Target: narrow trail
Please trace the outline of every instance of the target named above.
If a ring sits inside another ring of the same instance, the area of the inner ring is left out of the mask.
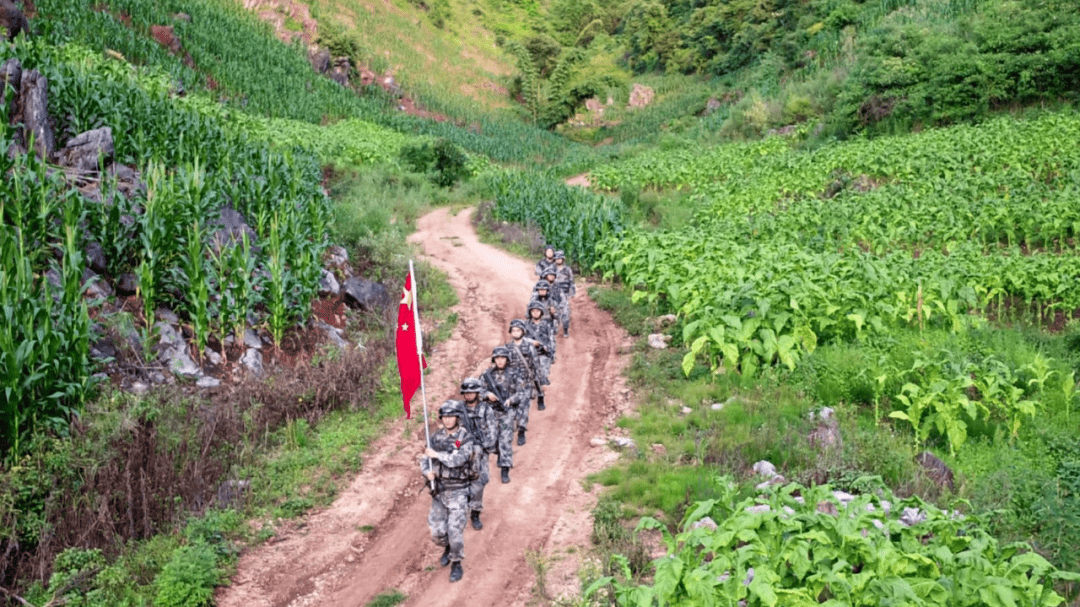
[[[430,541],[425,520],[431,500],[424,490],[416,458],[424,446],[419,394],[413,402],[414,420],[399,419],[372,447],[359,474],[330,507],[314,514],[241,558],[232,585],[217,592],[219,607],[365,606],[377,595],[394,588],[407,595],[406,606],[524,606],[532,595],[536,577],[524,554],[529,550],[545,554],[552,564],[546,579],[549,595],[576,594],[578,582],[575,572],[591,531],[591,514],[597,495],[581,481],[607,466],[618,456],[607,447],[593,445],[591,438],[604,436],[620,415],[630,409],[629,396],[622,373],[631,341],[623,331],[584,294],[587,286],[579,279],[570,338],[559,340],[545,412],[532,411],[527,445],[516,448],[511,484],[501,485],[492,457],[493,480],[485,492],[484,530],[465,529],[464,580],[450,585],[447,570],[437,566],[441,550]],[[433,349],[426,378],[429,411],[435,411],[443,400],[456,396],[460,380],[487,367],[492,347],[508,340],[508,325],[512,318],[522,317],[535,276],[532,264],[479,241],[469,221],[471,210],[455,214],[441,208],[421,218],[412,240],[422,246],[427,260],[446,272],[461,301],[454,309],[460,321],[451,338]]]

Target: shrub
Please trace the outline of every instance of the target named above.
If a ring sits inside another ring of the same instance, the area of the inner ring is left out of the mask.
[[[198,542],[179,547],[156,580],[157,592],[154,601],[154,607],[202,607],[211,603],[215,586],[220,582],[222,574],[217,565],[217,557],[212,547],[202,542]]]

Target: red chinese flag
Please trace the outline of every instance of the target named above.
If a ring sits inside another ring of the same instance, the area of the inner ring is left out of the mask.
[[[421,364],[426,368],[426,359],[421,363],[422,357],[420,350],[419,329],[417,325],[418,315],[414,309],[416,299],[410,273],[406,278],[403,290],[403,297],[399,306],[396,334],[396,350],[404,408],[407,418],[411,418],[410,401],[415,392],[421,385]]]

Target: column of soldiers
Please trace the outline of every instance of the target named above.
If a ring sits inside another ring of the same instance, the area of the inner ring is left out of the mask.
[[[484,488],[490,479],[489,456],[496,453],[502,483],[510,483],[515,435],[517,446],[525,446],[531,406],[535,399],[538,412],[546,409],[543,387],[550,384],[549,375],[556,358],[556,337],[561,327],[563,338],[569,337],[570,300],[576,293],[573,273],[562,252],[546,244],[544,258],[537,262],[535,270],[538,277],[526,306],[526,318],[511,320],[509,327],[510,340],[492,349],[491,366],[478,378],[468,377],[460,385],[461,400],[448,400],[439,407],[440,429],[432,435],[420,467],[431,489],[432,504],[428,519],[432,540],[445,549],[439,561],[442,566],[451,566],[450,581],[455,582],[463,577],[464,530],[468,518],[475,530],[481,530]]]

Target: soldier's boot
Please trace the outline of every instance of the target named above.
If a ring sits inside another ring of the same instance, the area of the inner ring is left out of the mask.
[[[481,511],[477,510],[473,510],[471,513],[471,521],[472,527],[476,530],[481,530],[483,527],[480,517]]]
[[[519,428],[518,432],[517,441],[517,445],[522,446],[526,444],[525,428]]]
[[[568,322],[567,321],[563,326],[563,335],[564,337],[568,337],[568,331],[570,324],[569,320]]]
[[[501,469],[501,482],[505,484],[510,482],[509,471],[510,467],[504,465]]]
[[[463,571],[462,566],[460,561],[456,561],[452,563],[450,575],[449,580],[451,583],[459,581],[463,576]]]
[[[450,564],[450,560],[449,555],[451,550],[449,546],[446,546],[443,553],[440,558],[440,566],[445,567]]]
[[[537,409],[542,412],[546,408],[543,394],[542,394],[538,396],[537,403]]]

